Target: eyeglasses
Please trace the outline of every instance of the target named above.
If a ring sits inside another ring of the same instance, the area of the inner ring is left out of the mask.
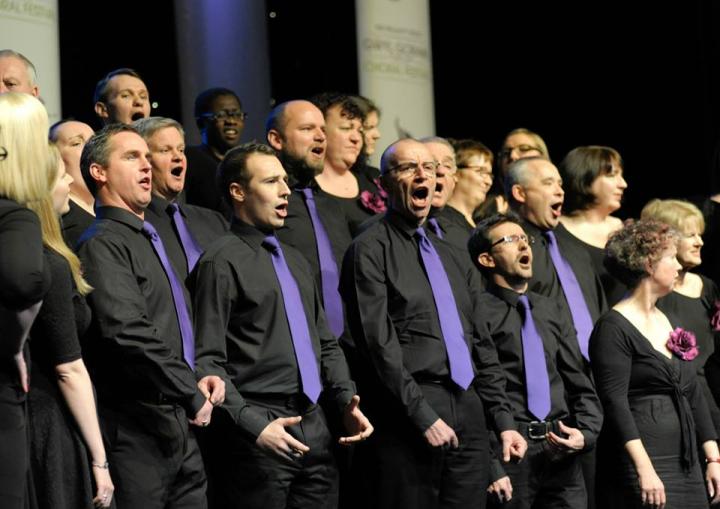
[[[416,174],[421,167],[424,173],[430,176],[435,176],[440,163],[434,162],[427,162],[420,164],[413,162],[403,163],[389,168],[388,171],[396,173],[398,176],[403,177]]]
[[[221,110],[214,113],[209,113],[201,114],[200,117],[214,121],[223,121],[229,118],[232,118],[238,120],[245,120],[249,114],[240,110]]]
[[[491,170],[487,169],[483,166],[458,166],[457,169],[460,170],[471,170],[480,175],[488,178],[493,181],[494,176]]]
[[[501,244],[506,244],[517,243],[521,241],[527,244],[534,244],[534,238],[528,236],[524,234],[514,234],[501,237],[497,240],[491,244],[491,248]]]
[[[0,146],[0,161],[2,161],[6,159],[8,155],[8,153],[5,147]]]
[[[522,144],[515,147],[509,147],[505,148],[499,152],[499,156],[504,159],[506,159],[510,157],[513,151],[513,150],[517,150],[521,156],[533,151],[540,153],[543,153],[539,148],[534,146]]]

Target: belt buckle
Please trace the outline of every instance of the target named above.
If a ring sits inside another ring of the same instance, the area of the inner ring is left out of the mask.
[[[545,439],[545,436],[548,431],[548,425],[547,421],[533,421],[528,424],[528,438],[535,440],[540,440]]]

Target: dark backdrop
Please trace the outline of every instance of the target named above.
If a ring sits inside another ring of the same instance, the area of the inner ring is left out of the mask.
[[[556,164],[570,148],[587,143],[614,146],[624,156],[629,188],[624,215],[636,214],[648,198],[709,194],[720,113],[718,82],[720,4],[711,0],[688,0],[669,4],[596,2],[561,7],[518,2],[457,2],[430,0],[437,128],[439,136],[479,138],[496,152],[505,132],[522,125],[543,135]],[[142,74],[158,107],[153,113],[179,118],[178,59],[172,1],[79,2],[60,0],[61,73],[63,113],[96,125],[92,111],[92,95],[95,83],[109,70],[121,66],[134,67]],[[354,8],[352,1],[301,1],[267,0],[273,98],[277,101],[306,96],[327,89],[357,92],[357,67]]]

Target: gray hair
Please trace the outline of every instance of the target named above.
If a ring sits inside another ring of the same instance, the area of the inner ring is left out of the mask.
[[[156,117],[151,117],[139,119],[133,122],[132,125],[146,141],[150,138],[157,132],[162,129],[172,127],[178,130],[183,137],[185,136],[184,130],[181,124],[175,120],[171,118],[155,116]]]
[[[543,157],[530,157],[528,158],[518,159],[510,164],[507,169],[504,181],[504,188],[505,196],[508,202],[512,203],[515,201],[512,197],[512,189],[514,185],[526,186],[529,172],[533,164],[537,161],[549,161]]]
[[[35,67],[33,63],[26,57],[22,54],[18,52],[11,49],[2,49],[0,52],[0,58],[6,58],[13,57],[19,59],[25,64],[28,74],[31,87],[37,85],[37,72]]]

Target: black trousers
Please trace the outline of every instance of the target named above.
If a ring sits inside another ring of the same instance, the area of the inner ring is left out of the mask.
[[[280,417],[303,416],[299,424],[285,428],[288,433],[309,447],[310,451],[297,460],[283,460],[263,451],[256,445],[254,440],[243,435],[225,414],[216,411],[210,428],[204,433],[203,443],[212,495],[210,505],[213,509],[269,509],[336,508],[338,497],[338,473],[331,447],[333,439],[328,429],[326,418],[320,406],[312,404],[302,395],[288,398],[255,396],[251,398],[245,395],[253,410],[272,420]]]
[[[495,495],[490,495],[488,506],[492,508],[515,509],[584,509],[588,506],[580,455],[576,454],[553,457],[553,452],[545,440],[528,440],[528,450],[523,460],[519,463],[503,463],[503,467],[510,478],[513,488],[512,501],[500,503]],[[494,445],[499,452],[499,446],[496,441]]]
[[[11,383],[3,372],[0,382],[0,508],[7,509],[22,509],[25,505],[26,485],[28,470],[28,451],[25,406],[25,396],[17,383]]]
[[[357,507],[396,509],[400,508],[417,509],[484,508],[488,483],[488,456],[489,444],[482,402],[474,391],[463,391],[450,389],[438,384],[422,384],[421,388],[429,404],[449,426],[453,428],[459,440],[460,447],[456,449],[431,447],[424,438],[423,433],[407,420],[394,423],[386,419],[378,419],[372,436],[366,442],[356,446],[353,467],[354,477],[360,484],[361,489],[356,493]]]
[[[111,474],[115,488],[115,501],[118,509],[203,509],[207,507],[206,486],[206,477],[200,452],[194,433],[190,428],[186,413],[180,406],[172,404],[149,404],[133,402],[113,409],[101,406],[99,410]]]

